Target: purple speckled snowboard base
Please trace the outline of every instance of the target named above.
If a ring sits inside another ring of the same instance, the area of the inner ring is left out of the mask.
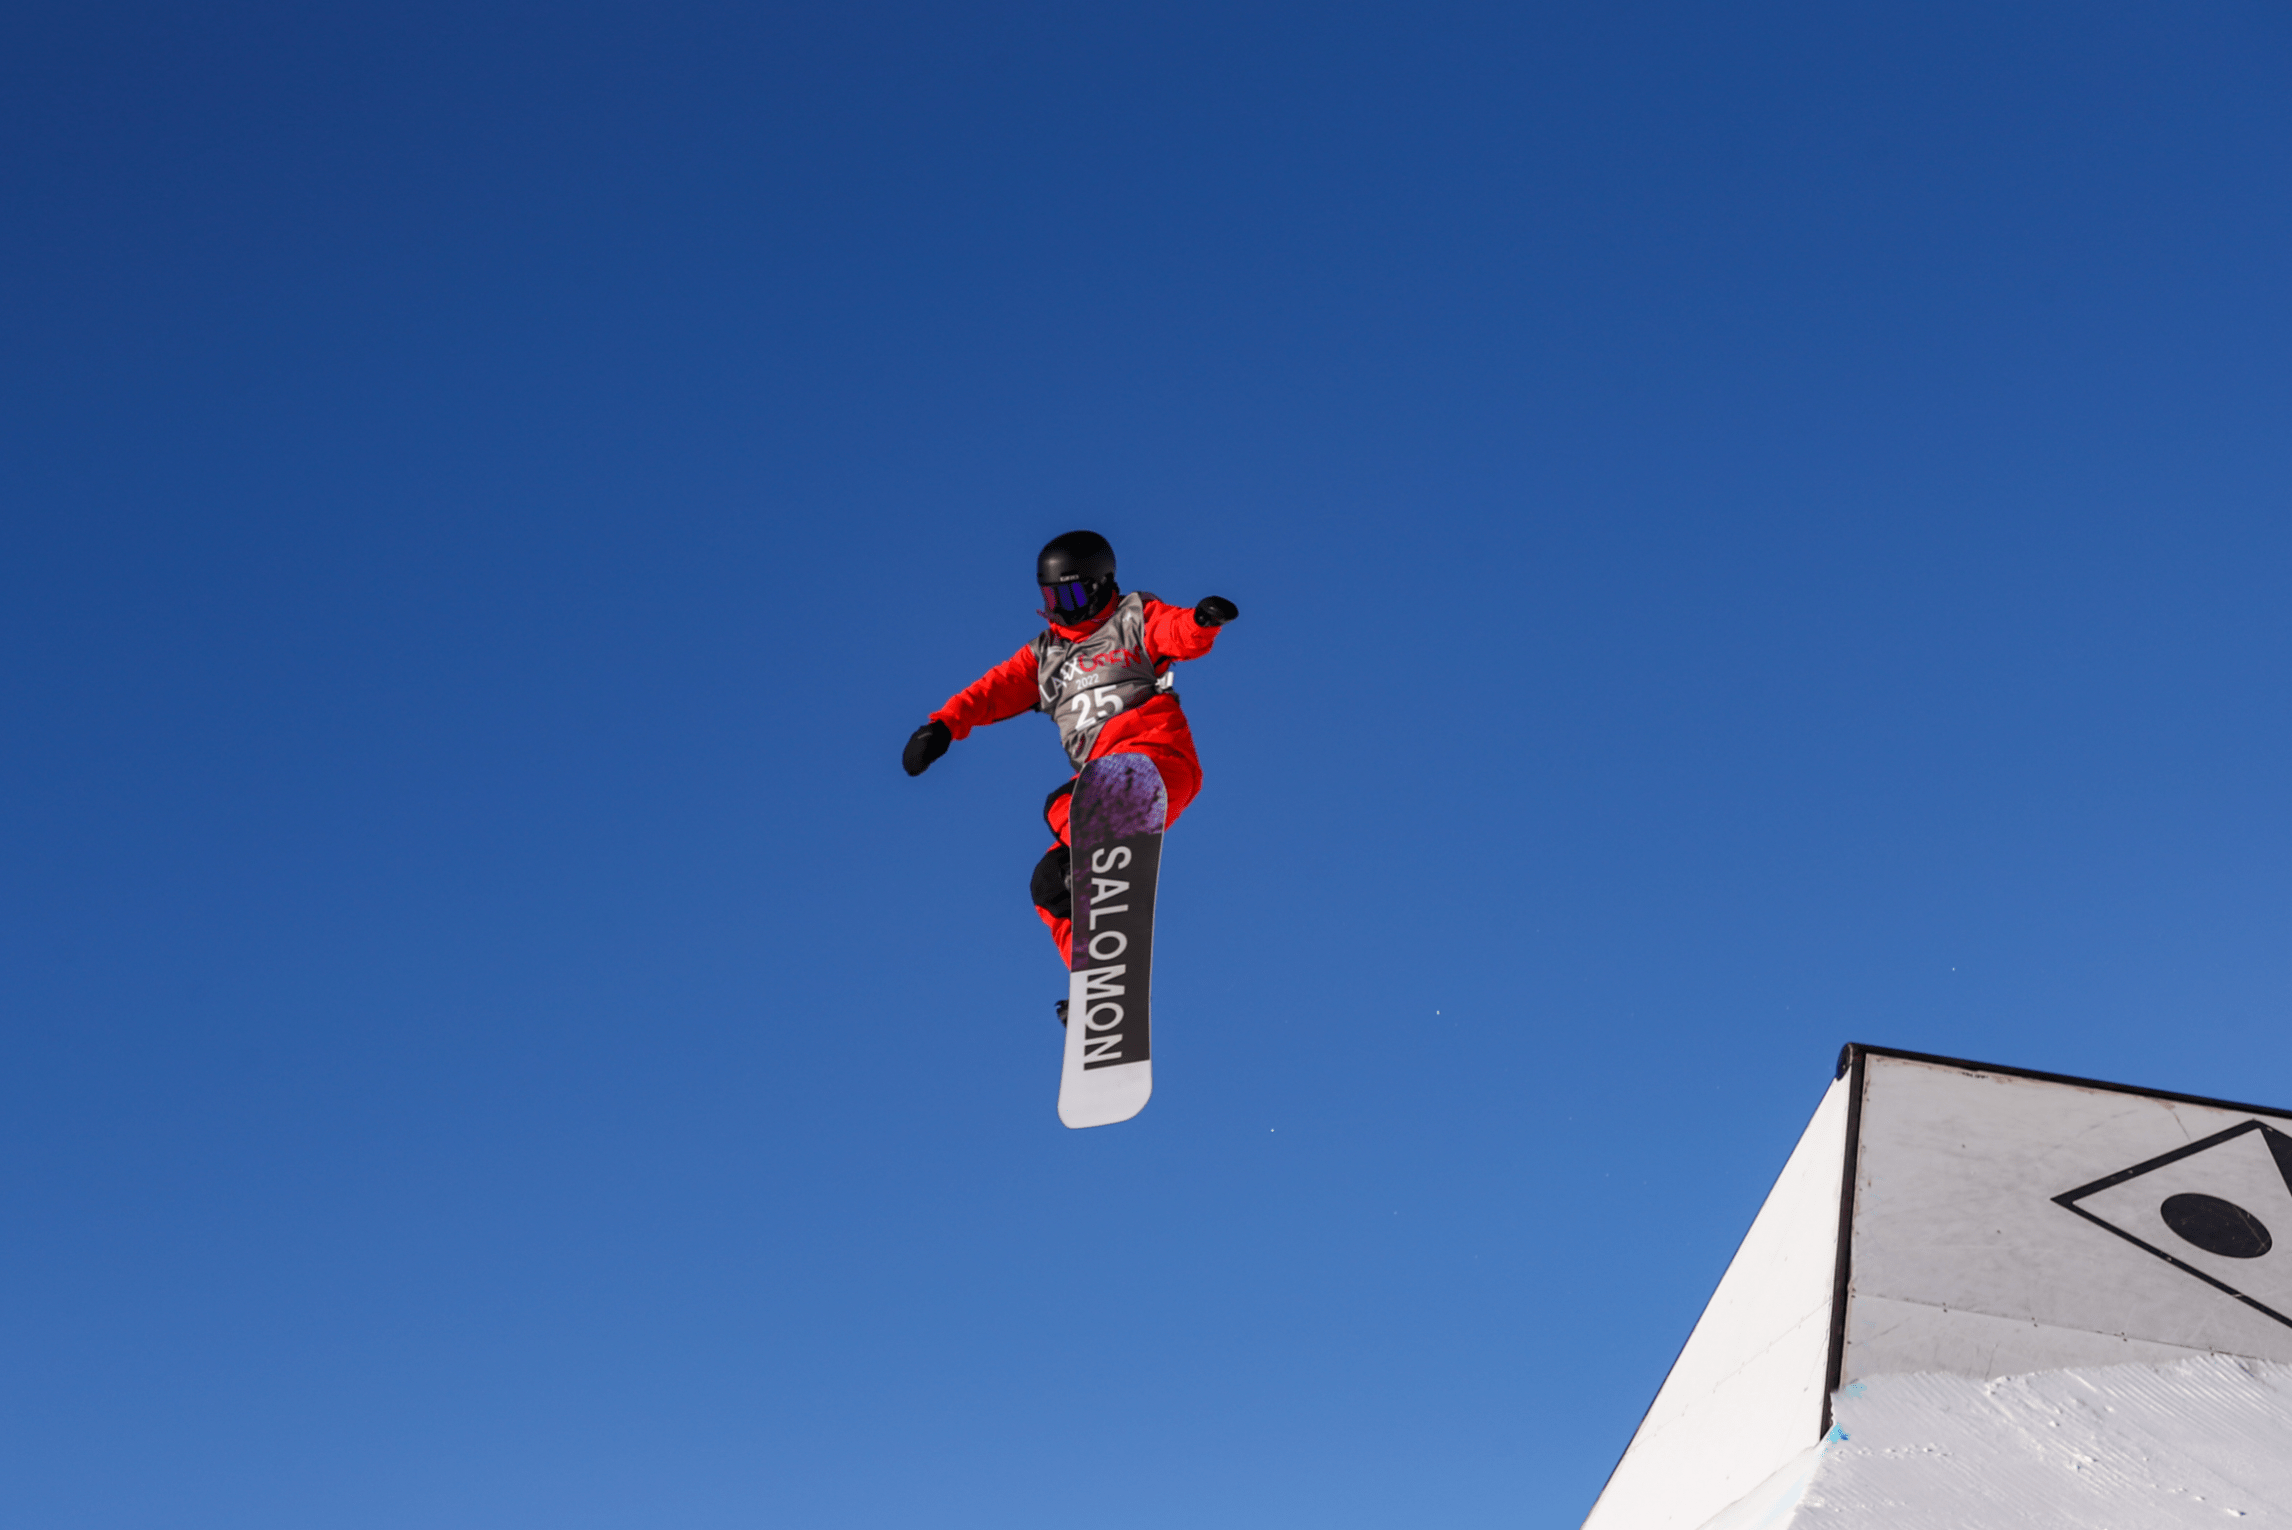
[[[1089,763],[1079,778],[1071,807],[1070,843],[1079,850],[1086,841],[1096,846],[1140,834],[1159,834],[1164,828],[1168,796],[1158,770],[1146,755],[1116,753]]]
[[[1154,905],[1168,795],[1157,768],[1145,755],[1114,753],[1087,764],[1078,780],[1069,814],[1074,917],[1070,962],[1069,1020],[1059,1102],[1060,1119],[1073,1128],[1126,1120],[1143,1108],[1151,1091],[1150,987]]]

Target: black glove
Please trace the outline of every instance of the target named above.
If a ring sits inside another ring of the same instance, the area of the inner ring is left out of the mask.
[[[952,732],[944,723],[934,719],[919,728],[911,735],[904,748],[902,762],[907,775],[919,777],[930,764],[948,751],[953,740]]]
[[[1194,609],[1194,618],[1198,626],[1215,628],[1233,620],[1238,616],[1238,607],[1232,602],[1222,597],[1212,595],[1204,598]]]

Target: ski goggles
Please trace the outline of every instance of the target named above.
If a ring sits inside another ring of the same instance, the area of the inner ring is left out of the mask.
[[[1072,580],[1038,586],[1045,600],[1039,614],[1052,621],[1071,623],[1091,615],[1111,580],[1103,578],[1090,580]]]

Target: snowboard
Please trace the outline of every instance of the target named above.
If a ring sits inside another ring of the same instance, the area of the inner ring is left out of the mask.
[[[1073,791],[1069,823],[1073,916],[1068,1013],[1058,1107],[1060,1120],[1073,1129],[1114,1123],[1136,1116],[1151,1094],[1150,986],[1154,907],[1168,794],[1156,766],[1144,755],[1115,752],[1086,764]]]

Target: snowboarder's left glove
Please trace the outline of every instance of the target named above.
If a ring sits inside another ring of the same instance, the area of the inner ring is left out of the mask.
[[[1238,616],[1238,607],[1230,600],[1212,595],[1204,598],[1194,609],[1194,618],[1198,626],[1215,628],[1233,620]]]
[[[908,776],[919,776],[930,764],[948,751],[953,740],[951,730],[941,721],[933,719],[912,734],[903,751],[903,766]]]

